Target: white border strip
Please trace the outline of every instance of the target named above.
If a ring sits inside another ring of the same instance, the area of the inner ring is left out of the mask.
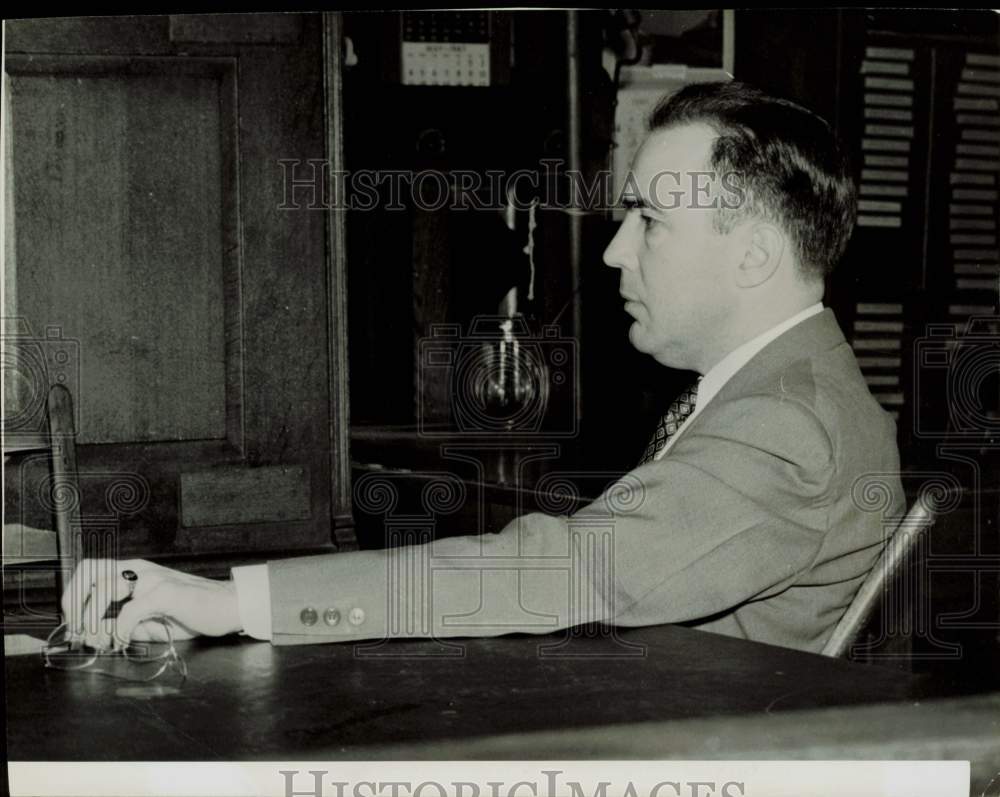
[[[82,763],[64,762],[9,762],[10,795],[40,797],[132,797],[140,794],[161,797],[243,797],[489,797],[801,797],[804,793],[814,797],[966,797],[970,788],[970,764],[965,761],[618,761],[490,762],[231,762],[227,763],[181,762]]]

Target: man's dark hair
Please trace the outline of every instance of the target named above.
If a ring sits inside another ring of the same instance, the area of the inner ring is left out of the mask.
[[[718,133],[711,155],[710,167],[720,179],[727,174],[735,174],[746,195],[739,209],[720,208],[715,220],[716,231],[726,232],[747,215],[779,223],[792,239],[804,274],[821,278],[829,274],[845,251],[856,218],[856,190],[845,154],[828,124],[816,114],[792,102],[770,96],[750,86],[736,82],[691,84],[661,101],[650,117],[650,131],[691,123],[706,123]]]

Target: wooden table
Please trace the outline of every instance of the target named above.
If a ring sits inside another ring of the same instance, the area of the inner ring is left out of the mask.
[[[587,638],[552,635],[452,641],[458,648],[431,641],[397,642],[369,647],[333,644],[283,647],[236,638],[195,641],[181,645],[191,675],[178,691],[160,683],[138,686],[95,675],[46,670],[37,656],[6,658],[8,759],[15,760],[224,760],[367,758],[391,747],[396,755],[420,757],[419,748],[429,744],[442,758],[474,743],[477,757],[545,758],[546,747],[511,747],[509,740],[531,734],[587,733],[610,725],[626,735],[641,723],[669,723],[696,718],[766,717],[796,710],[895,701],[911,702],[928,694],[928,682],[888,669],[869,667],[674,626],[658,626]],[[637,749],[649,750],[659,735],[642,740],[632,734]],[[492,751],[490,739],[509,739]]]

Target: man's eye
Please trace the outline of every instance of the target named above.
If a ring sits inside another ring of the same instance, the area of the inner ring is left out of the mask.
[[[646,214],[642,214],[642,220],[645,228],[649,229],[655,226],[657,219],[653,216]]]

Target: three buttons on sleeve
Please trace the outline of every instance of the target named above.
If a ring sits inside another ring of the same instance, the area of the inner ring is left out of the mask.
[[[316,609],[312,607],[304,607],[300,613],[300,621],[302,625],[310,627],[317,624],[319,619],[319,615]],[[334,608],[327,608],[323,614],[323,620],[326,625],[332,627],[339,625],[341,619],[341,615],[340,611]],[[350,610],[347,617],[348,621],[351,625],[359,626],[365,622],[365,611],[359,607],[355,607]]]

